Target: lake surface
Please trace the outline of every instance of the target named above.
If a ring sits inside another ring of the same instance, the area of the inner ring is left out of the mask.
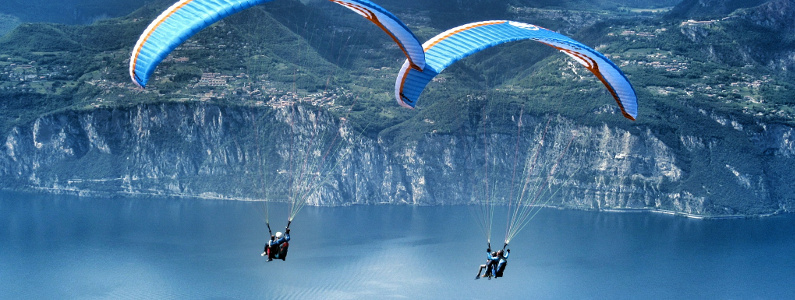
[[[644,299],[648,298],[791,299],[795,293],[795,217],[788,215],[760,219],[696,220],[650,213],[603,213],[544,209],[511,243],[512,252],[504,278],[473,280],[479,264],[485,261],[485,241],[468,207],[361,206],[334,208],[305,207],[291,226],[292,239],[288,261],[267,262],[260,256],[267,233],[262,203],[187,199],[108,199],[4,193],[0,193],[0,299],[123,299],[127,298],[172,299],[237,298],[246,299],[338,299],[407,298],[434,299]],[[270,205],[270,220],[275,230],[283,230],[287,211],[284,205]]]

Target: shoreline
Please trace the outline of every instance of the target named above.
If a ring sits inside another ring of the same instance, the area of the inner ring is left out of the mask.
[[[262,202],[267,200],[239,197],[232,197],[211,193],[206,193],[202,195],[177,194],[157,193],[125,192],[113,193],[81,190],[75,189],[53,188],[37,187],[33,188],[17,189],[2,187],[0,191],[15,193],[28,193],[44,195],[66,195],[80,197],[103,198],[103,197],[112,198],[143,197],[141,198],[172,198],[206,200],[227,201]],[[751,215],[721,215],[715,216],[695,214],[670,210],[650,208],[620,208],[598,209],[584,209],[572,207],[566,207],[546,205],[537,205],[544,208],[563,210],[573,210],[597,212],[618,213],[653,213],[699,220],[719,220],[763,218],[776,216],[791,213],[783,209],[768,213]],[[380,202],[370,204],[352,203],[348,203],[341,205],[309,205],[317,207],[348,207],[358,205],[372,205],[376,206],[391,205],[411,205],[406,203],[391,203]],[[443,204],[437,206],[462,205],[473,205],[471,204]],[[288,203],[288,201],[269,201],[275,203]],[[416,205],[419,206],[431,206],[429,205]]]

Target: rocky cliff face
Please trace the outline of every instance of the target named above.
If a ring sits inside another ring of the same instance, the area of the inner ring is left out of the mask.
[[[738,17],[746,19],[759,26],[778,31],[787,31],[791,33],[795,29],[795,25],[790,21],[795,19],[795,3],[791,0],[772,0],[758,6],[737,12]]]
[[[6,137],[0,157],[0,179],[6,187],[88,195],[95,194],[162,195],[200,197],[286,201],[295,187],[302,187],[303,201],[311,205],[339,205],[383,203],[427,205],[468,203],[483,198],[486,180],[498,200],[516,197],[511,186],[548,186],[536,203],[577,209],[653,209],[698,215],[764,214],[792,210],[795,194],[788,185],[795,177],[791,172],[795,155],[795,129],[786,126],[759,124],[764,129],[746,133],[741,124],[712,115],[730,129],[743,132],[756,148],[735,149],[719,140],[706,140],[693,136],[681,136],[675,144],[665,144],[650,128],[630,131],[605,126],[589,127],[577,125],[574,121],[553,116],[522,116],[520,140],[515,135],[491,134],[483,136],[426,134],[422,139],[400,144],[367,138],[351,130],[347,124],[331,114],[308,107],[280,108],[221,107],[204,104],[162,104],[58,114],[42,117],[28,125],[14,128]],[[705,161],[723,171],[706,173],[699,170]],[[750,152],[752,162],[737,154],[742,161],[731,160],[731,153]],[[530,190],[525,198],[532,199],[538,194]]]
[[[795,67],[795,53],[790,45],[790,41],[794,38],[795,26],[792,21],[795,17],[795,0],[770,0],[763,3],[745,3],[738,9],[734,5],[732,10],[700,21],[687,20],[680,24],[680,32],[701,49],[709,60],[723,64],[739,64],[764,66],[773,72],[790,73]],[[725,6],[732,1],[699,1],[682,1],[682,5],[689,3],[711,6]],[[750,36],[760,37],[753,40],[745,38]],[[732,41],[730,45],[724,44],[728,41]]]

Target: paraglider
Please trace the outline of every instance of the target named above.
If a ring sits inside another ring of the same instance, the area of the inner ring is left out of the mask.
[[[491,270],[493,270],[492,275],[496,278],[502,277],[504,273],[505,269],[507,265],[507,259],[510,253],[510,249],[505,249],[507,250],[501,250],[497,251],[497,253],[496,257],[493,256],[489,258],[492,260],[497,259],[497,263],[496,266]]]
[[[134,46],[130,60],[129,72],[132,80],[141,87],[145,87],[150,77],[159,63],[171,52],[189,38],[198,32],[216,22],[230,15],[258,4],[269,2],[273,0],[181,0],[170,7],[159,15],[143,32]],[[368,19],[389,35],[398,45],[404,53],[411,68],[421,71],[425,65],[424,52],[418,40],[406,25],[390,12],[368,0],[329,0],[347,8]]]
[[[260,256],[267,256],[269,261],[276,259],[286,260],[286,258],[289,246],[290,236],[290,228],[286,227],[284,235],[282,232],[278,232],[270,236],[270,239],[264,247],[264,251]],[[270,233],[270,226],[268,226],[269,231]]]
[[[437,75],[453,63],[479,51],[508,42],[522,40],[534,40],[557,49],[571,57],[590,71],[602,82],[616,101],[625,117],[634,121],[637,116],[637,99],[634,89],[622,71],[604,55],[564,35],[533,25],[519,22],[499,20],[472,23],[453,28],[442,33],[427,41],[422,45],[425,50],[426,66],[422,71],[411,68],[410,61],[404,64],[397,77],[395,85],[395,97],[399,104],[405,107],[414,108],[420,95],[428,83]]]
[[[504,272],[507,265],[507,260],[510,253],[510,249],[506,249],[492,252],[490,242],[487,249],[487,263],[480,266],[479,270],[475,278],[476,280],[481,278],[481,274],[485,268],[485,272],[483,276],[488,277],[489,281],[492,277],[496,278],[503,277]],[[508,247],[506,243],[504,247]]]
[[[488,277],[490,280],[494,268],[497,264],[500,259],[493,259],[498,256],[496,251],[491,252],[490,246],[487,250],[487,259],[486,264],[480,265],[479,270],[475,278],[476,280],[481,278],[481,274],[485,270],[484,276]]]

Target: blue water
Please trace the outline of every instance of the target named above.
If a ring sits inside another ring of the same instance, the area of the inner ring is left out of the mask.
[[[261,203],[183,199],[104,199],[0,193],[0,299],[141,299],[273,298],[328,299],[416,298],[421,299],[641,299],[650,298],[783,299],[795,296],[795,216],[781,216],[761,219],[697,220],[647,213],[601,213],[544,209],[512,243],[512,252],[504,278],[473,280],[479,264],[485,262],[483,238],[468,207],[361,206],[337,208],[304,207],[292,226],[292,241],[288,261],[266,262],[260,254],[267,235]],[[271,220],[273,227],[283,227],[286,207],[271,204]]]

